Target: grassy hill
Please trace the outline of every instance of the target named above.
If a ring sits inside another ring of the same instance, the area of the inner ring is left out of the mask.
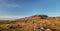
[[[27,17],[15,20],[16,21],[4,22],[0,22],[0,31],[60,31],[60,17],[50,17],[46,15],[35,15],[33,16]]]

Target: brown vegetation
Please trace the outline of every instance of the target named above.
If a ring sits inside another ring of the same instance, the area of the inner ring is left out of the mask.
[[[60,17],[50,17],[46,15],[35,15],[33,16],[27,17],[19,19],[18,19],[15,21],[7,22],[3,24],[2,22],[0,26],[0,31],[60,31]]]

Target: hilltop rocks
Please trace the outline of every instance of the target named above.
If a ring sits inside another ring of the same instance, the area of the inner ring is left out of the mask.
[[[45,15],[36,15],[31,17],[40,17],[41,19],[45,19],[49,16]]]

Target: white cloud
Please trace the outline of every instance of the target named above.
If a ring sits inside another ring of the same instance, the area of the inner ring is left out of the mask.
[[[22,6],[17,4],[10,4],[6,2],[4,1],[6,0],[0,0],[0,15],[2,15],[2,14],[4,15],[9,12],[5,10],[7,10],[7,8],[14,8],[12,7],[16,8],[14,7],[21,8],[22,8]],[[11,20],[18,19],[23,17],[27,17],[25,16],[0,16],[0,20]]]
[[[25,17],[28,17],[26,16],[0,16],[0,20],[13,20]]]
[[[0,0],[0,8],[9,8],[16,7],[21,8],[22,6],[23,5],[14,4],[10,4],[4,1],[5,0]]]
[[[8,3],[7,1],[4,0],[0,0],[0,17],[2,15],[4,16],[4,15],[9,15],[10,13],[15,13],[15,12],[11,12],[12,10],[15,10],[15,9],[18,10],[21,9],[24,6],[19,4],[15,4],[16,3],[12,4],[12,3]],[[18,8],[18,9],[15,8]],[[11,11],[10,10],[11,10]],[[17,12],[16,12],[17,13]],[[12,15],[12,14],[11,14]]]

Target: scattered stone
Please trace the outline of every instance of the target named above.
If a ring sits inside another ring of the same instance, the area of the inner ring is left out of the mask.
[[[46,29],[45,31],[52,31],[50,29]]]

